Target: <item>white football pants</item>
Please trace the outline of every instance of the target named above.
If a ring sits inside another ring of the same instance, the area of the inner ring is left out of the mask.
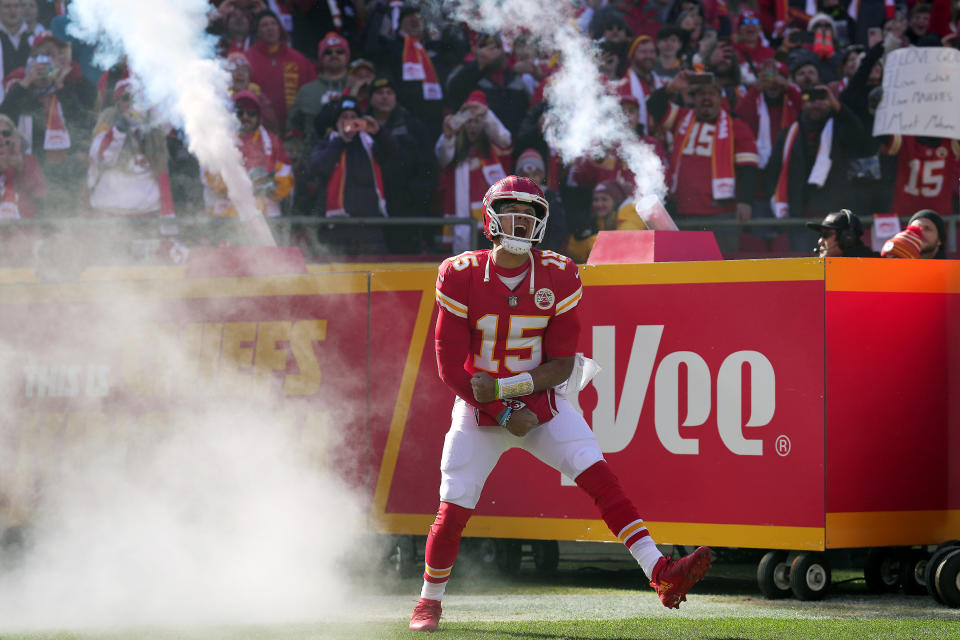
[[[473,408],[458,397],[454,403],[451,428],[446,435],[441,463],[440,500],[470,509],[475,508],[486,480],[503,453],[512,448],[522,448],[543,462],[572,479],[597,462],[604,458],[592,431],[583,418],[562,395],[556,398],[559,412],[553,419],[536,427],[523,438],[515,436],[500,426],[478,426]]]

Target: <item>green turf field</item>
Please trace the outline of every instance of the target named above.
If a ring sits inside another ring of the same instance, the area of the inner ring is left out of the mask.
[[[448,589],[440,632],[426,637],[511,640],[670,639],[681,638],[721,640],[745,639],[798,640],[960,639],[960,611],[940,606],[928,596],[880,595],[868,594],[859,571],[852,568],[835,570],[833,591],[823,601],[765,600],[758,595],[754,577],[756,568],[748,562],[718,561],[706,580],[698,585],[679,611],[663,609],[651,589],[642,585],[642,574],[628,562],[597,557],[562,563],[555,577],[542,578],[526,565],[518,576],[508,579],[464,562]],[[378,577],[375,581],[355,585],[345,602],[315,622],[262,626],[135,628],[97,632],[0,633],[0,640],[305,640],[414,638],[424,636],[405,629],[419,590],[420,578],[413,576],[404,579]]]

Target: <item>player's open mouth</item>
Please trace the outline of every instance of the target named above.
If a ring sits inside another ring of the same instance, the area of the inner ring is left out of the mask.
[[[514,235],[523,238],[527,237],[527,227],[523,224],[516,224],[514,227]]]

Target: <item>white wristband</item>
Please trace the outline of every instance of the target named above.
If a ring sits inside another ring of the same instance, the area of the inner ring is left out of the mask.
[[[510,377],[497,380],[497,395],[498,399],[510,398],[527,395],[534,392],[534,384],[530,372],[523,372],[523,373]]]

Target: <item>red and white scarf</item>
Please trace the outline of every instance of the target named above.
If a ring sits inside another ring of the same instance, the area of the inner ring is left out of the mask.
[[[757,97],[756,105],[758,118],[757,147],[759,158],[759,168],[764,168],[768,163],[772,150],[773,137],[771,129],[771,121],[769,108],[761,91]],[[780,111],[780,125],[778,132],[797,120],[798,112],[789,94],[784,94]]]
[[[348,178],[347,174],[346,149],[341,154],[337,164],[329,179],[327,186],[326,209],[326,217],[340,217],[349,215],[344,206],[344,195]],[[378,207],[381,215],[388,216],[386,206],[381,169],[373,155],[373,137],[362,131],[359,135],[362,144],[371,164],[378,198]],[[331,137],[339,134],[332,132]]]
[[[637,98],[639,111],[638,123],[643,124],[645,132],[649,132],[651,127],[649,122],[646,101],[648,96],[643,82],[632,68],[627,73],[630,94]],[[653,79],[653,85],[650,91],[660,88],[664,84],[656,73],[652,73]]]
[[[404,39],[402,73],[402,81],[422,81],[424,99],[431,101],[442,100],[443,95],[434,66],[426,50],[419,40],[406,35]]]
[[[775,192],[771,199],[771,204],[776,218],[784,218],[790,215],[789,204],[789,167],[793,149],[799,134],[799,123],[795,122],[789,129],[784,143],[782,161]],[[807,180],[808,183],[822,188],[826,181],[832,165],[830,156],[832,144],[834,119],[830,118],[825,125],[821,133],[816,159]]]
[[[71,138],[66,126],[62,107],[55,93],[51,94],[43,98],[46,124],[43,147],[48,161],[53,160],[59,161],[66,159],[67,152],[71,146]],[[32,129],[32,119],[28,126]],[[32,130],[31,135],[28,139],[32,139]]]
[[[711,167],[711,185],[713,200],[727,200],[735,197],[734,148],[733,122],[725,110],[721,110],[717,119],[712,148]],[[695,111],[688,110],[676,130],[673,160],[673,179],[672,192],[676,194],[683,151],[690,142],[689,138],[694,131],[699,131],[700,127],[693,126]],[[707,123],[696,123],[702,126]]]
[[[15,171],[11,168],[0,174],[0,219],[21,219],[19,207],[19,195],[14,187],[15,183]]]

